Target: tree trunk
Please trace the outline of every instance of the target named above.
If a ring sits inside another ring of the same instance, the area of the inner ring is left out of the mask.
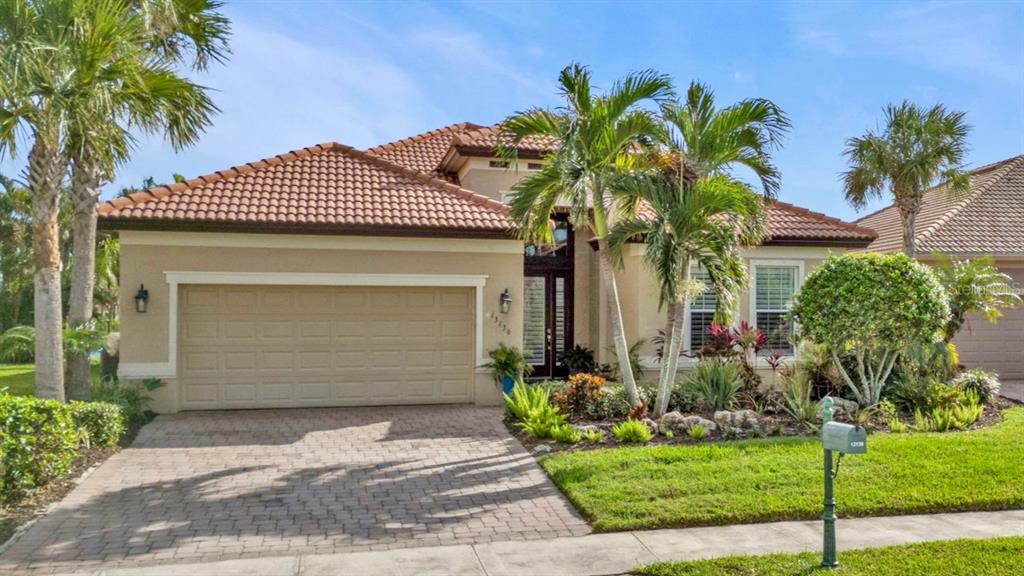
[[[72,228],[73,232],[72,272],[68,322],[69,326],[77,328],[87,325],[92,320],[95,275],[96,225],[96,210],[102,186],[102,171],[92,155],[85,152],[76,159],[73,167],[71,192],[74,208]],[[87,353],[70,355],[67,359],[67,391],[69,399],[84,400],[90,399],[91,387],[91,374],[89,354]]]
[[[34,295],[35,355],[35,392],[38,397],[65,401],[63,373],[61,269],[58,220],[60,193],[60,183],[66,167],[58,147],[47,143],[38,135],[29,156],[29,187],[32,192]]]
[[[914,225],[918,214],[920,210],[921,202],[920,198],[903,192],[897,191],[896,198],[896,203],[900,213],[903,230],[903,250],[907,256],[914,258],[916,254],[916,246]]]
[[[621,309],[613,267],[607,256],[605,239],[598,240],[601,279],[606,292],[612,335],[623,386],[630,404],[634,406],[641,404],[629,356],[629,349],[624,330]]]
[[[666,413],[673,388],[675,384],[678,368],[678,364],[689,307],[689,298],[679,298],[670,309],[670,313],[674,315],[670,323],[671,328],[669,333],[659,381],[656,403],[654,409],[654,417],[659,418]],[[689,279],[689,270],[685,274],[687,284]]]

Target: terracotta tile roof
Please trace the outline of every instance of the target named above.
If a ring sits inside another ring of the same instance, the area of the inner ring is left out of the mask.
[[[488,127],[479,127],[459,133],[452,139],[452,145],[461,152],[480,153],[491,154],[499,144],[500,124],[496,124]],[[518,145],[519,154],[525,157],[543,157],[558,145],[558,139],[546,137],[531,137],[526,139]]]
[[[467,122],[461,122],[413,136],[367,149],[367,153],[380,157],[393,163],[419,172],[437,175],[451,181],[456,181],[455,175],[440,171],[441,162],[451,147],[453,138],[467,131],[484,128],[479,125]]]
[[[916,249],[923,254],[934,252],[968,255],[983,254],[1024,256],[1024,155],[981,167],[971,172],[970,192],[959,198],[950,195],[944,182],[926,192],[921,210],[915,222]],[[902,250],[902,226],[898,210],[895,206],[890,206],[857,220],[859,225],[876,230],[879,237],[867,249],[874,251],[888,252]]]
[[[874,231],[816,212],[781,201],[772,201],[768,206],[767,236],[762,245],[806,245],[860,247],[868,245],[876,236]],[[640,208],[641,216],[652,217],[653,213],[648,205],[644,204]]]
[[[492,235],[507,235],[511,224],[504,204],[450,183],[391,163],[376,156],[335,143],[326,143],[280,155],[168,186],[162,186],[104,203],[99,208],[100,220],[111,227],[123,227],[127,224],[188,224],[192,228],[217,228],[298,229],[310,231],[355,233],[390,232],[415,234],[420,232]]]

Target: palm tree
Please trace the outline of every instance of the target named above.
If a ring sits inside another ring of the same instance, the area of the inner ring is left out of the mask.
[[[955,196],[965,194],[969,189],[969,175],[962,171],[962,163],[967,150],[966,138],[970,128],[964,121],[964,113],[947,110],[943,105],[936,105],[926,110],[905,100],[899,105],[888,105],[884,110],[886,127],[879,135],[869,130],[864,136],[848,139],[845,153],[851,167],[843,174],[845,197],[853,207],[862,208],[869,199],[882,196],[887,186],[900,213],[903,229],[903,250],[909,256],[914,257],[916,252],[914,226],[926,191],[940,180],[948,181],[948,191]]]
[[[654,409],[654,416],[659,417],[665,413],[676,373],[690,302],[705,289],[704,283],[691,280],[691,264],[696,263],[705,269],[718,298],[716,314],[722,321],[730,315],[735,299],[746,280],[746,270],[739,253],[739,247],[755,245],[761,241],[765,227],[765,212],[762,199],[745,184],[720,173],[691,182],[679,179],[674,173],[655,172],[629,175],[617,186],[621,194],[645,203],[649,209],[619,222],[608,236],[613,256],[617,256],[625,244],[635,238],[643,238],[645,245],[644,259],[654,272],[659,283],[660,303],[670,309],[667,341]]]
[[[107,43],[90,53],[76,54],[81,60],[78,70],[90,87],[69,111],[69,137],[68,156],[72,163],[71,194],[74,206],[72,272],[68,324],[74,328],[88,325],[93,317],[95,280],[96,212],[103,185],[111,180],[118,164],[126,159],[132,144],[131,127],[150,132],[163,130],[176,150],[195,143],[216,110],[203,88],[177,75],[171,66],[185,57],[182,37],[194,46],[196,67],[204,67],[210,57],[221,60],[228,31],[226,21],[214,11],[216,3],[161,0],[132,6],[118,2],[100,3],[95,6],[95,22],[108,24]],[[67,390],[72,399],[87,399],[90,392],[91,372],[87,353],[69,356]]]
[[[987,256],[974,259],[954,260],[947,256],[939,255],[939,260],[934,269],[950,300],[951,316],[943,330],[943,338],[946,343],[951,342],[966,321],[967,314],[976,312],[984,314],[990,323],[995,324],[1002,315],[1001,309],[1014,307],[1021,304],[1022,300],[1015,290],[1012,277],[998,271],[991,256]]]
[[[609,183],[615,173],[632,162],[632,153],[637,146],[652,139],[659,131],[659,123],[653,113],[640,107],[645,101],[662,102],[673,96],[670,78],[651,71],[630,74],[602,95],[594,95],[589,68],[574,63],[562,70],[559,77],[560,92],[565,101],[562,107],[552,110],[535,108],[507,118],[501,127],[499,155],[511,159],[515,158],[518,145],[528,138],[547,139],[555,143],[554,151],[547,157],[542,169],[523,179],[514,186],[510,212],[523,238],[529,241],[550,242],[552,233],[549,224],[552,214],[566,202],[569,207],[571,223],[579,229],[588,228],[598,242],[601,278],[606,294],[615,351],[629,401],[635,405],[640,403],[626,340],[613,265],[607,254],[607,236],[618,215]]]

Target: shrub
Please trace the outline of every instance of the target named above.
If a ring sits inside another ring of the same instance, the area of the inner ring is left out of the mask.
[[[530,413],[548,405],[550,396],[549,390],[545,387],[540,385],[528,385],[520,379],[515,385],[511,395],[503,394],[506,408],[513,416],[518,421],[524,420]]]
[[[812,398],[812,392],[813,386],[809,376],[805,371],[797,370],[787,370],[783,377],[783,383],[779,403],[780,408],[787,414],[799,423],[809,423],[815,420],[817,416],[817,403]]]
[[[933,341],[949,317],[949,304],[945,292],[929,268],[902,254],[845,254],[830,257],[809,275],[794,301],[792,315],[801,327],[802,334],[813,342],[827,346],[844,382],[860,405],[871,406],[879,401],[882,389],[899,354],[916,345]],[[858,367],[851,372],[843,366],[839,356],[846,352]]]
[[[587,407],[606,394],[603,389],[606,381],[602,376],[584,373],[578,373],[569,377],[568,387],[554,396],[554,403],[569,417],[579,417],[585,415]]]
[[[907,429],[907,425],[902,422],[897,418],[893,418],[888,421],[888,426],[889,430],[893,433],[900,434],[905,433]]]
[[[972,390],[977,394],[981,404],[987,404],[993,400],[998,396],[1000,389],[1000,384],[997,374],[978,369],[972,369],[957,376],[952,382],[953,387],[965,393]]]
[[[617,419],[625,416],[629,411],[630,405],[623,388],[619,385],[606,385],[603,391],[603,393],[594,398],[584,407],[583,416],[588,419],[595,420],[606,420]]]
[[[483,366],[489,370],[492,377],[496,383],[500,384],[503,377],[508,376],[518,378],[524,375],[528,376],[532,372],[533,368],[525,359],[520,350],[516,347],[500,343],[498,347],[488,352],[490,361]]]
[[[699,424],[695,424],[687,430],[687,435],[691,438],[698,441],[705,439],[708,435],[708,431],[703,425]]]
[[[75,426],[83,433],[82,438],[87,446],[114,446],[126,431],[126,424],[121,406],[104,402],[89,402],[73,401],[68,404]]]
[[[984,406],[981,402],[978,393],[973,390],[968,390],[964,395],[964,400],[959,404],[951,409],[953,413],[954,425],[959,429],[965,430],[979,420],[984,411]]]
[[[605,439],[605,435],[601,430],[597,429],[587,429],[583,434],[583,438],[589,442],[594,443],[603,443]]]
[[[69,406],[54,400],[44,400],[31,397],[0,394],[0,452],[2,456],[2,466],[0,470],[0,497],[9,502],[31,493],[37,488],[65,474],[72,464],[80,441],[80,432],[75,426]]]
[[[574,444],[580,442],[582,435],[576,428],[569,424],[566,423],[552,428],[550,433],[553,440],[559,443]]]
[[[595,359],[594,352],[586,347],[576,344],[564,352],[559,359],[563,366],[567,368],[570,374],[574,374],[582,372],[592,372],[596,370],[597,366]]]
[[[152,414],[148,410],[150,398],[147,392],[152,392],[164,386],[164,382],[158,379],[147,379],[140,383],[130,382],[122,382],[116,379],[104,379],[94,385],[92,389],[92,401],[114,404],[120,407],[127,427],[131,428],[139,426],[147,422]]]
[[[654,435],[645,423],[639,420],[629,419],[613,426],[611,430],[612,434],[622,442],[631,443],[646,443],[652,439]]]
[[[517,425],[527,434],[532,437],[539,438],[551,438],[552,430],[566,424],[564,415],[560,413],[558,408],[550,404],[545,404],[542,406],[531,410]]]
[[[630,407],[627,416],[628,419],[635,420],[642,420],[648,417],[648,412],[649,400],[645,398],[637,405]]]
[[[917,410],[927,413],[937,408],[951,408],[964,400],[964,393],[957,389],[931,378],[904,375],[895,385],[890,393],[891,401],[911,414]]]
[[[735,395],[743,387],[743,380],[740,366],[734,362],[708,359],[698,363],[693,374],[687,378],[686,385],[702,405],[709,409],[724,410],[731,404]]]

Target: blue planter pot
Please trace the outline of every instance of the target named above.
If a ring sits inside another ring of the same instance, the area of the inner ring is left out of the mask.
[[[501,380],[502,388],[503,393],[507,395],[511,395],[515,384],[515,378],[510,375],[504,375]]]

